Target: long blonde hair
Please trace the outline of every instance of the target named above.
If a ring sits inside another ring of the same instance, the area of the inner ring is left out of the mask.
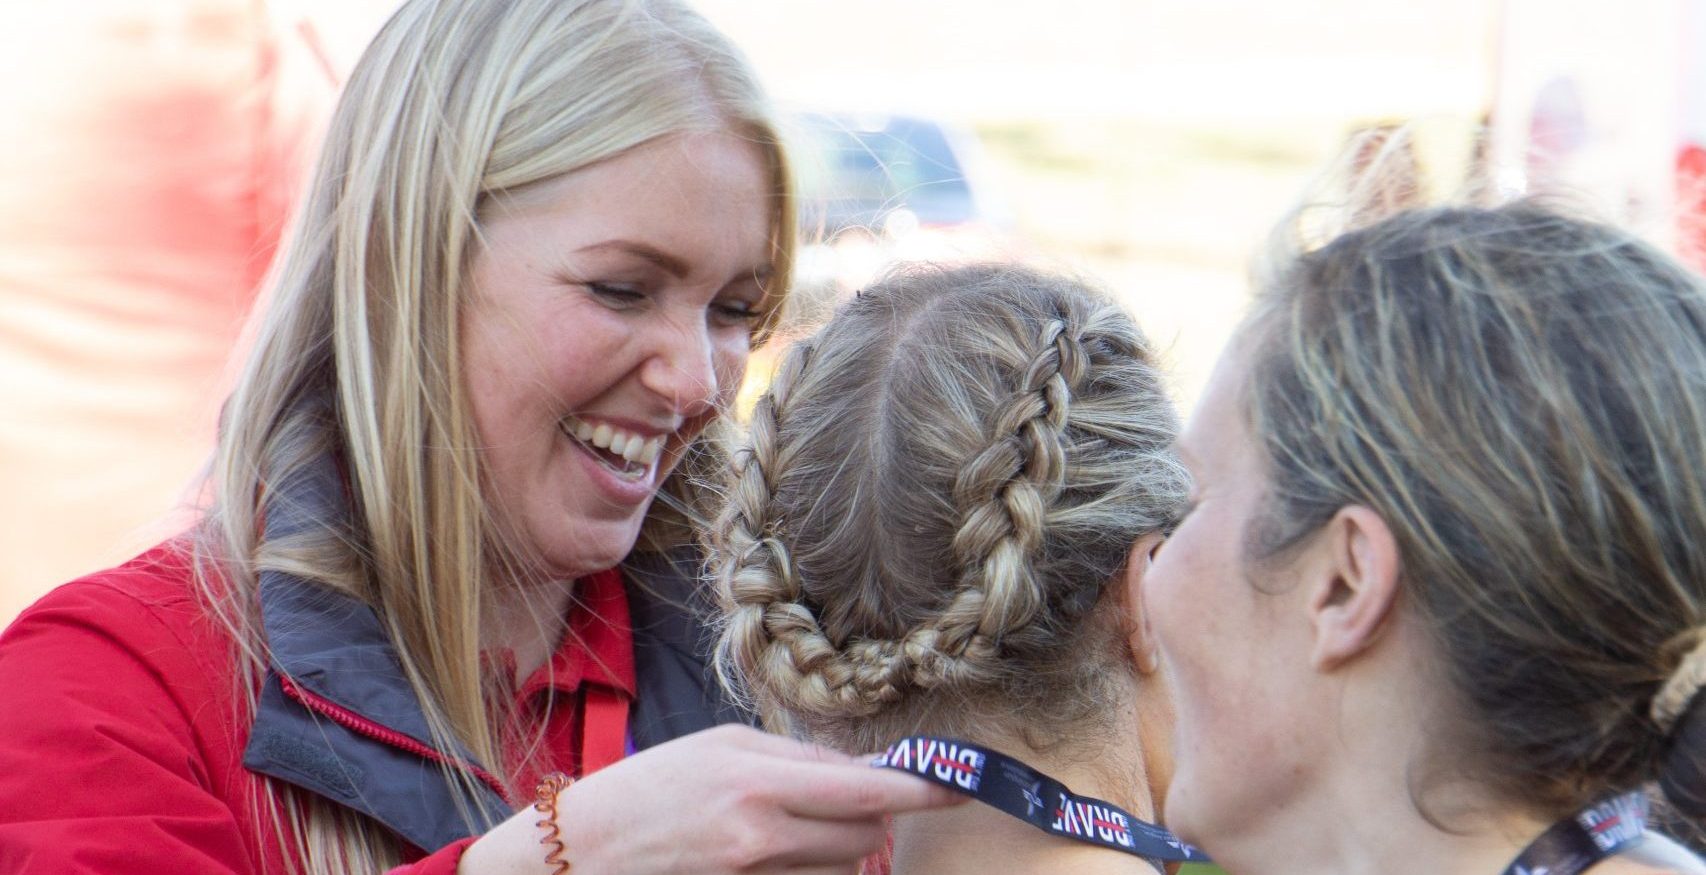
[[[487,509],[458,343],[466,270],[478,244],[480,211],[490,198],[559,177],[665,135],[694,131],[728,131],[750,139],[768,160],[775,196],[772,313],[789,281],[794,219],[788,171],[765,100],[745,60],[715,29],[677,0],[412,0],[395,13],[354,69],[331,125],[292,239],[281,256],[252,352],[223,414],[210,486],[211,504],[197,537],[198,578],[211,612],[231,633],[241,653],[247,705],[266,660],[255,592],[260,571],[281,570],[354,595],[375,607],[442,747],[458,740],[489,766],[501,763],[495,708],[483,691],[479,612],[492,572],[515,555]],[[396,860],[395,839],[360,817],[277,784],[271,811],[284,819],[303,868],[314,873],[378,871]],[[264,536],[259,515],[267,488],[330,458],[343,466],[349,486],[351,521],[274,540]],[[708,435],[665,485],[647,535],[666,537],[671,519],[700,504],[693,481],[720,462]]]
[[[790,349],[768,394],[759,400],[713,540],[714,581],[727,616],[719,650],[719,670],[754,697],[773,724],[850,751],[877,750],[901,735],[922,731],[976,738],[997,730],[1048,747],[1071,728],[1110,729],[1102,716],[1125,704],[1119,681],[1120,612],[1105,610],[1120,588],[1112,585],[1141,536],[1170,528],[1182,504],[1188,480],[1170,450],[1178,425],[1151,348],[1132,320],[1112,301],[1071,279],[1008,264],[904,271],[863,290],[817,335]]]

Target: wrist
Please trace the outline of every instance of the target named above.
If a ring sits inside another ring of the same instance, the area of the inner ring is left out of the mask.
[[[562,813],[564,799],[576,795],[568,790],[569,781],[565,780],[562,786],[550,791],[549,796],[556,809],[540,810],[547,782],[542,781],[531,803],[469,845],[457,863],[456,875],[553,875],[570,870],[547,863],[548,852],[556,849],[550,843],[552,833],[541,823],[550,822],[558,827],[557,838],[564,846],[559,859],[568,860],[567,846],[571,843],[563,827]]]
[[[540,816],[534,825],[541,831],[540,841],[544,854],[544,861],[551,875],[567,875],[571,869],[567,857],[567,850],[559,818],[559,804],[563,794],[574,783],[574,779],[560,772],[554,772],[545,776],[536,789],[533,810]]]

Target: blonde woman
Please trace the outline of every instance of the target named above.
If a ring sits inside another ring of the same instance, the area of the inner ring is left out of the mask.
[[[1072,789],[1153,822],[1169,773],[1169,697],[1155,666],[1154,640],[1134,597],[1154,548],[1178,512],[1187,482],[1169,449],[1178,425],[1150,347],[1130,318],[1112,301],[1072,280],[1013,266],[908,269],[861,291],[817,334],[788,350],[770,392],[759,401],[716,532],[713,571],[726,616],[718,658],[727,675],[752,695],[772,726],[847,752],[878,751],[916,733],[968,742],[1026,764]],[[1051,835],[994,808],[977,805],[895,818],[891,864],[896,873],[1153,872],[1145,859]]]
[[[710,435],[788,286],[793,221],[786,162],[747,65],[706,22],[671,0],[413,0],[396,13],[351,75],[246,368],[224,411],[207,513],[192,533],[50,594],[0,636],[0,872],[458,873],[846,871],[883,841],[882,814],[945,800],[924,783],[742,727],[671,738],[725,719],[706,683],[693,626],[674,606],[694,568],[680,524],[698,507],[691,483],[721,463]]]
[[[1706,293],[1699,278],[1630,234],[1523,202],[1494,209],[1442,208],[1400,214],[1279,259],[1178,444],[1194,480],[1190,510],[1158,556],[1142,587],[1178,705],[1176,777],[1167,797],[1168,824],[1239,875],[1330,872],[1597,875],[1706,872],[1706,865],[1645,824],[1650,782],[1690,818],[1706,814],[1706,700],[1697,694],[1706,670]]]

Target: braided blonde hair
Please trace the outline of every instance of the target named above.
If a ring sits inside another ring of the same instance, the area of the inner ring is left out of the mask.
[[[924,731],[969,735],[991,725],[1052,730],[1090,717],[1109,706],[1111,647],[1124,636],[1119,611],[1097,611],[1140,537],[1170,527],[1187,490],[1186,475],[1169,452],[1178,424],[1146,339],[1118,305],[1073,280],[1010,265],[907,269],[860,293],[818,335],[791,348],[754,415],[748,443],[736,452],[732,483],[713,535],[714,576],[726,615],[718,656],[724,679],[753,698],[773,725],[849,749],[873,749],[904,733]]]

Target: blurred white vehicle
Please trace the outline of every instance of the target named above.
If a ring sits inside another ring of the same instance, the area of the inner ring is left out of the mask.
[[[973,134],[938,121],[902,115],[842,115],[811,113],[795,117],[791,152],[801,190],[800,219],[802,245],[797,264],[792,325],[806,327],[826,317],[838,303],[896,261],[954,262],[1013,255],[1018,247],[1005,212],[979,171],[980,150]]]

